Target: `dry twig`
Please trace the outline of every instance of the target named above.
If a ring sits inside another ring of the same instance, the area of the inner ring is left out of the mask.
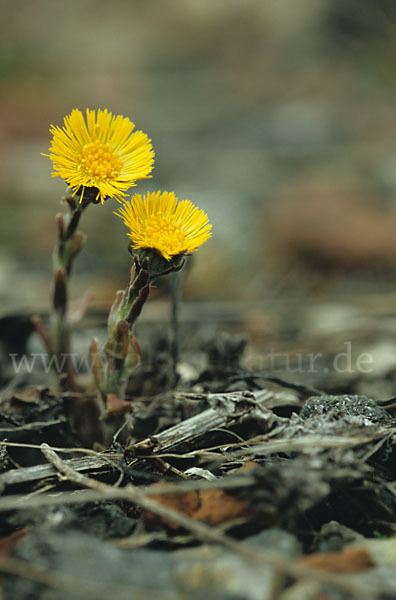
[[[246,545],[232,538],[201,522],[192,519],[149,498],[147,494],[129,483],[124,489],[125,493],[124,499],[167,520],[173,521],[189,531],[202,541],[220,544],[248,560],[258,563],[265,563],[294,577],[301,578],[309,578],[338,587],[355,594],[362,598],[372,598],[377,590],[369,589],[367,582],[363,585],[346,577],[323,572],[298,565],[270,551],[253,549]],[[42,444],[41,448],[44,455],[59,472],[68,479],[78,484],[103,493],[108,492],[112,487],[108,485],[91,479],[80,473],[74,472],[70,466],[64,463],[54,451],[46,444]]]

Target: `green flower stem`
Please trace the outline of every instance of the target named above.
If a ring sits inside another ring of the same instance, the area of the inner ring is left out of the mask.
[[[140,362],[140,352],[134,334],[134,325],[149,294],[149,275],[146,261],[141,266],[137,261],[132,268],[129,283],[125,291],[117,292],[115,301],[110,310],[108,322],[108,339],[104,347],[105,361],[102,370],[102,376],[98,382],[105,402],[108,395],[112,394],[120,398],[124,398],[129,375]]]
[[[181,269],[184,263],[184,256],[176,256],[169,262],[152,249],[144,249],[136,251],[130,248],[131,253],[134,259],[134,265],[131,270],[130,278],[127,288],[123,291],[118,291],[114,302],[110,310],[108,321],[108,339],[104,347],[104,360],[100,361],[96,341],[91,344],[91,363],[97,385],[105,403],[110,395],[124,400],[128,380],[134,369],[141,361],[141,353],[134,334],[134,326],[149,295],[151,284],[159,277]]]
[[[80,204],[69,192],[64,199],[70,209],[66,215],[61,214],[57,215],[58,237],[53,256],[53,284],[52,307],[50,322],[50,333],[49,337],[51,351],[57,360],[56,367],[62,391],[79,391],[75,379],[75,374],[70,354],[71,349],[70,336],[70,329],[67,316],[68,308],[68,280],[70,276],[75,258],[82,248],[86,237],[78,229],[80,218],[90,202],[89,198]]]
[[[179,357],[179,313],[180,287],[180,278],[181,274],[178,272],[172,273],[171,288],[171,302],[170,325],[170,346],[172,362],[172,368],[173,384],[175,385],[178,379],[177,368]]]

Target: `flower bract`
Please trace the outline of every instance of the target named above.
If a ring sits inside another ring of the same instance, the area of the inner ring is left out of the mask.
[[[54,170],[51,176],[60,176],[66,181],[74,194],[80,191],[82,200],[85,188],[94,188],[97,192],[95,197],[103,202],[108,197],[113,197],[121,201],[126,195],[125,191],[134,184],[136,180],[149,177],[153,167],[154,155],[151,142],[146,134],[141,131],[134,131],[134,125],[129,119],[122,116],[114,116],[107,110],[86,110],[86,120],[81,111],[75,108],[69,116],[65,117],[63,127],[51,126],[50,130],[53,136],[48,156],[53,162]]]
[[[116,214],[123,219],[124,223],[129,229],[129,235],[134,249],[145,248],[154,249],[168,261],[174,256],[196,251],[211,235],[211,228],[208,217],[205,212],[194,206],[192,202],[188,200],[179,201],[173,192],[159,192],[149,193],[144,196],[137,194],[128,202],[124,202]]]

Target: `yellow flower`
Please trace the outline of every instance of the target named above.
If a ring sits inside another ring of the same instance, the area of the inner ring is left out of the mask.
[[[52,176],[59,176],[63,178],[75,194],[82,188],[81,200],[86,188],[97,188],[97,198],[103,203],[108,196],[121,200],[126,196],[125,191],[139,179],[148,178],[154,164],[154,154],[150,139],[141,131],[133,131],[134,125],[129,119],[122,116],[114,116],[107,109],[98,111],[86,109],[86,122],[81,111],[75,108],[69,116],[65,116],[63,128],[51,126],[50,130],[53,137],[48,157],[53,161],[54,170]]]
[[[124,202],[121,208],[115,214],[123,219],[124,223],[130,230],[129,235],[134,249],[143,248],[155,249],[168,261],[174,256],[194,251],[211,237],[211,226],[205,212],[196,207],[188,200],[183,200],[179,202],[174,193],[159,192],[149,193],[143,197],[138,193],[128,202]]]

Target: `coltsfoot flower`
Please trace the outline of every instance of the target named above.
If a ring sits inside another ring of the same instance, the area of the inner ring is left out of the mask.
[[[188,200],[179,201],[173,192],[159,192],[149,193],[144,196],[137,194],[128,202],[124,202],[116,215],[122,218],[129,231],[128,236],[130,237],[133,249],[145,248],[155,250],[168,261],[173,257],[187,253],[195,252],[199,247],[211,237],[211,228],[208,217],[204,211],[194,206],[192,202]]]
[[[135,184],[136,180],[150,177],[154,161],[154,153],[148,136],[141,131],[133,131],[134,125],[129,119],[122,116],[114,116],[107,110],[86,110],[86,121],[80,110],[74,109],[69,116],[64,117],[64,127],[51,126],[50,130],[53,136],[48,156],[53,162],[54,169],[52,176],[60,176],[66,181],[74,195],[80,190],[82,199],[86,188],[93,188],[96,193],[96,199],[103,203],[106,198],[113,197],[120,201],[126,196],[125,191]]]

